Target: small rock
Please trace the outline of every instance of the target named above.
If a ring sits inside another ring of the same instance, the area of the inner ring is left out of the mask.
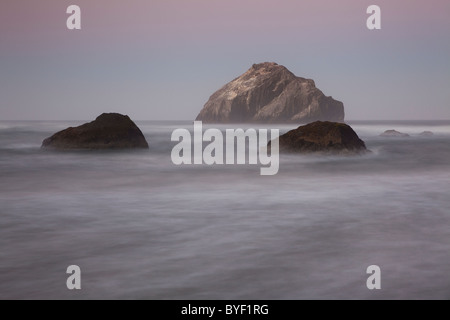
[[[279,138],[280,152],[303,153],[314,153],[339,154],[360,154],[368,152],[365,144],[350,126],[346,124],[333,122],[325,122],[317,121],[290,131]],[[271,143],[268,144],[270,148]]]
[[[115,113],[103,114],[98,117],[95,121],[74,128],[72,127],[59,132],[48,138],[43,141],[42,148],[47,149],[63,150],[84,149],[98,150],[105,149],[148,149],[149,147],[147,142],[141,131],[131,119],[127,116]]]
[[[396,131],[397,130],[388,130],[386,131],[379,136],[383,137],[410,137],[410,135]]]
[[[430,137],[434,136],[434,133],[430,131],[425,131],[421,133],[420,132],[419,136],[424,137]]]

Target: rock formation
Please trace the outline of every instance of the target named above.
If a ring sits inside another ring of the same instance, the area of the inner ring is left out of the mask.
[[[338,154],[361,154],[368,151],[364,142],[358,136],[352,128],[346,124],[331,122],[323,122],[317,121],[290,131],[279,137],[280,152],[303,153],[313,153]]]
[[[127,116],[115,113],[100,115],[95,121],[76,127],[71,127],[57,133],[43,141],[42,148],[47,149],[65,150],[76,149],[143,149],[148,149],[149,147],[147,142],[141,131],[131,119]]]
[[[212,95],[196,119],[208,123],[306,123],[318,120],[344,122],[344,108],[343,103],[326,96],[316,87],[314,81],[296,76],[283,66],[273,63],[254,64],[246,73],[227,84]]]
[[[388,130],[386,131],[379,136],[386,137],[411,137],[408,134],[402,133],[395,130]]]
[[[419,136],[424,137],[430,137],[434,136],[434,133],[430,131],[425,131],[421,133],[420,132]]]

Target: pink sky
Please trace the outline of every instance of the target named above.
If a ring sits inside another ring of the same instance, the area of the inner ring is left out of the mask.
[[[183,119],[193,118],[212,92],[225,83],[244,72],[254,62],[273,61],[284,65],[300,76],[311,77],[326,94],[343,100],[350,118],[400,118],[409,107],[414,118],[450,118],[450,97],[445,88],[449,86],[450,26],[450,0],[411,1],[401,0],[127,0],[10,0],[0,2],[0,65],[2,72],[0,79],[0,94],[10,109],[0,108],[0,118],[17,118],[35,111],[27,109],[27,105],[36,104],[54,118],[74,117],[86,119],[108,106],[119,108],[133,99],[136,116],[147,119],[155,117],[163,119],[176,115]],[[370,32],[366,27],[366,8],[373,3],[382,8],[382,31]],[[82,31],[66,30],[66,8],[72,4],[80,5],[82,12]],[[68,111],[60,107],[60,100],[71,101],[71,89],[80,93],[69,106],[96,105],[98,109]],[[419,77],[434,85],[422,92],[421,82],[415,81]],[[146,108],[148,100],[156,100],[157,111]],[[176,108],[181,104],[185,106],[182,110]]]
[[[158,0],[144,1],[134,0],[128,1],[120,0],[96,1],[80,0],[76,1],[28,0],[15,0],[2,3],[0,13],[0,35],[3,43],[13,48],[25,49],[29,46],[40,46],[44,50],[50,46],[56,46],[68,36],[64,28],[66,19],[65,8],[70,4],[77,4],[82,8],[83,18],[83,30],[91,45],[105,45],[116,42],[134,42],[151,41],[161,45],[170,42],[186,45],[207,41],[212,43],[226,41],[243,43],[253,41],[302,41],[302,37],[310,35],[318,38],[343,33],[355,38],[364,36],[365,10],[369,4],[378,4],[382,9],[384,29],[390,29],[387,37],[445,34],[449,29],[450,1],[444,0],[412,1],[380,0],[376,1],[346,0],[335,1],[325,0],[229,0],[225,1],[213,0]]]

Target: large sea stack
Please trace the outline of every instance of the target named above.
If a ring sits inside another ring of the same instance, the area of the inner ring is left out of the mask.
[[[212,95],[196,119],[208,123],[307,123],[318,120],[344,122],[344,108],[343,103],[325,95],[317,88],[313,80],[297,77],[285,67],[274,63],[262,63],[253,65],[248,71],[236,79],[227,84]]]
[[[322,122],[318,121],[298,128],[287,133],[279,137],[279,144],[280,152],[295,153],[312,153],[335,154],[362,154],[368,152],[365,143],[358,136],[352,128],[346,124],[330,122]]]
[[[43,141],[42,148],[47,149],[63,150],[84,149],[100,150],[105,149],[148,149],[149,147],[147,142],[141,131],[131,119],[127,116],[115,113],[106,113],[99,116],[95,121],[76,127],[71,127],[57,133]]]

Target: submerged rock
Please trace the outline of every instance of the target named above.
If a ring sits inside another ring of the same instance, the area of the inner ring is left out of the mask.
[[[330,154],[360,154],[368,152],[365,143],[358,136],[352,128],[347,124],[331,122],[323,122],[317,121],[290,131],[279,137],[280,152],[303,153],[317,153],[315,152]]]
[[[263,63],[254,65],[247,72],[224,86],[212,95],[196,119],[208,123],[306,123],[318,120],[344,122],[344,108],[343,103],[325,95],[316,87],[314,81],[296,76],[285,67],[274,63]]]
[[[78,127],[71,127],[57,133],[43,141],[42,148],[45,149],[67,150],[74,149],[92,149],[96,150],[107,149],[148,149],[149,147],[147,142],[141,131],[131,119],[127,116],[115,113],[104,113],[98,117],[95,121],[84,124]]]
[[[395,130],[388,130],[386,131],[379,136],[384,137],[409,137],[411,136],[405,133],[402,133]]]

